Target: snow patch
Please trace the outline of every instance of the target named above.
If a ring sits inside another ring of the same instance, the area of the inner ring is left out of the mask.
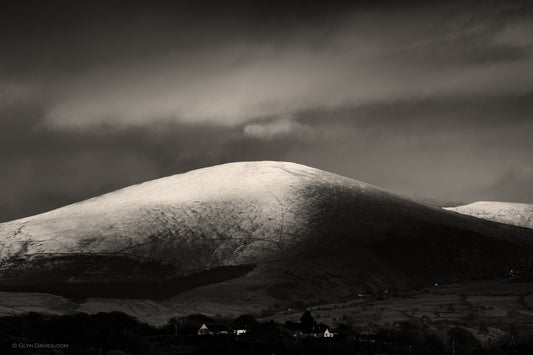
[[[533,204],[518,203],[491,201],[480,201],[473,203],[456,207],[445,207],[444,209],[479,218],[506,224],[518,226],[533,229]]]

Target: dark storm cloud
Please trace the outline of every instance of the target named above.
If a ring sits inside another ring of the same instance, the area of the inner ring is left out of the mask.
[[[214,122],[218,124],[234,124],[270,115],[285,115],[312,108],[344,106],[425,96],[518,92],[529,89],[531,40],[526,36],[532,29],[523,13],[531,13],[531,8],[520,3],[490,4],[463,3],[456,6],[446,4],[404,3],[400,6],[387,3],[372,5],[361,3],[349,6],[341,2],[250,2],[210,5],[206,3],[180,2],[135,3],[132,7],[120,2],[67,5],[41,12],[37,9],[6,23],[8,36],[2,49],[10,55],[3,58],[7,86],[45,90],[49,96],[46,118],[50,126],[72,128],[104,123],[117,126],[130,125],[149,125],[155,121]]]
[[[507,126],[513,126],[532,122],[533,104],[533,91],[512,95],[482,96],[463,96],[416,98],[407,100],[364,104],[354,107],[345,107],[338,109],[319,109],[299,112],[294,116],[301,120],[310,123],[315,123],[333,121],[342,121],[346,124],[361,127],[375,128],[382,130],[406,131],[415,134],[432,129],[436,131],[456,130],[488,128],[498,129]]]
[[[32,214],[138,182],[209,165],[241,160],[291,160],[340,173],[414,197],[444,201],[467,201],[492,198],[533,202],[530,186],[532,166],[530,155],[533,109],[533,44],[532,5],[528,2],[441,2],[245,1],[239,2],[175,1],[38,2],[18,1],[3,5],[0,15],[0,190],[0,221]]]
[[[2,62],[15,74],[41,73],[43,67],[62,72],[77,72],[95,67],[126,63],[131,64],[175,51],[187,58],[193,52],[209,53],[221,46],[234,42],[250,43],[284,41],[302,25],[306,28],[328,26],[342,13],[336,10],[343,2],[334,0],[327,3],[312,2],[260,1],[227,1],[223,2],[201,1],[46,1],[19,1],[3,4],[0,27],[3,34],[2,49],[11,55],[2,58]]]

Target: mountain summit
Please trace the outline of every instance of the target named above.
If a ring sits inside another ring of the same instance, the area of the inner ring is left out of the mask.
[[[129,297],[189,299],[219,303],[232,302],[245,296],[249,303],[264,306],[273,303],[307,302],[319,299],[334,299],[363,290],[418,286],[461,279],[506,275],[509,269],[530,271],[533,246],[533,231],[478,219],[426,205],[395,195],[371,185],[321,170],[293,163],[265,161],[224,164],[146,182],[38,215],[0,224],[0,289],[54,293],[75,297]]]
[[[346,189],[358,194],[389,195],[375,187],[316,169],[292,163],[272,162],[249,162],[225,164],[146,182],[38,215],[0,224],[1,247],[0,262],[9,264],[13,260],[65,259],[80,256],[96,256],[115,259],[121,257],[153,261],[174,267],[173,271],[157,277],[180,276],[218,266],[253,263],[262,258],[272,257],[313,233],[313,216],[319,213],[321,201],[329,199],[330,189]],[[139,277],[129,272],[125,275],[115,271],[105,277],[110,280]],[[71,281],[91,278],[88,273],[68,276]],[[324,186],[323,192],[313,187]]]

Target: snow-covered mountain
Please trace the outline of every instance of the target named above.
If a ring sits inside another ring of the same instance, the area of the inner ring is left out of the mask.
[[[35,271],[24,273],[33,279],[67,278],[56,273],[43,274],[52,258],[61,264],[70,283],[103,278],[108,281],[147,280],[182,276],[220,266],[253,263],[262,258],[266,258],[295,244],[299,239],[313,234],[311,217],[320,206],[309,202],[310,197],[316,202],[323,197],[317,190],[315,196],[308,196],[306,191],[317,185],[345,187],[356,193],[370,192],[376,195],[389,196],[385,192],[366,184],[293,163],[265,162],[248,162],[222,165],[167,177],[133,186],[35,216],[0,224],[0,257],[2,277],[13,278],[14,269],[29,267],[23,260],[39,266]],[[149,265],[136,265],[134,274],[127,268],[110,267],[118,263],[132,266],[139,260],[148,261]],[[93,265],[91,271],[75,274],[66,270],[80,270],[72,264]],[[155,276],[152,271],[159,272],[159,266],[164,274]]]
[[[370,185],[321,170],[292,163],[267,161],[224,164],[146,182],[38,215],[0,224],[0,290],[43,292],[80,297],[170,298],[181,305],[233,303],[264,306],[322,299],[333,299],[365,290],[395,287],[410,287],[467,278],[506,275],[509,269],[530,271],[533,257],[533,231],[477,219],[406,199]]]
[[[453,207],[446,207],[445,209],[472,216],[501,223],[533,229],[533,204],[504,202],[490,201],[481,201],[461,206]]]

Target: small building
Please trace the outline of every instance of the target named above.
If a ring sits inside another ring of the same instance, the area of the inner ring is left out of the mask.
[[[246,334],[247,333],[247,329],[236,329],[233,331],[235,335],[239,336],[240,335]]]
[[[229,334],[231,330],[226,324],[214,323],[208,323],[210,324],[203,323],[201,327],[199,329],[197,333],[199,335],[225,335]]]
[[[197,333],[199,335],[208,335],[210,334],[210,330],[208,328],[205,323],[204,323],[199,329]]]
[[[323,332],[319,330],[315,330],[314,332],[306,333],[300,332],[302,331],[293,332],[293,337],[306,338],[306,337],[323,338],[321,337],[327,338],[331,338],[335,336],[335,333],[331,332],[328,328]]]
[[[324,337],[329,338],[334,337],[334,333],[329,331],[329,329],[326,329],[323,334]]]

